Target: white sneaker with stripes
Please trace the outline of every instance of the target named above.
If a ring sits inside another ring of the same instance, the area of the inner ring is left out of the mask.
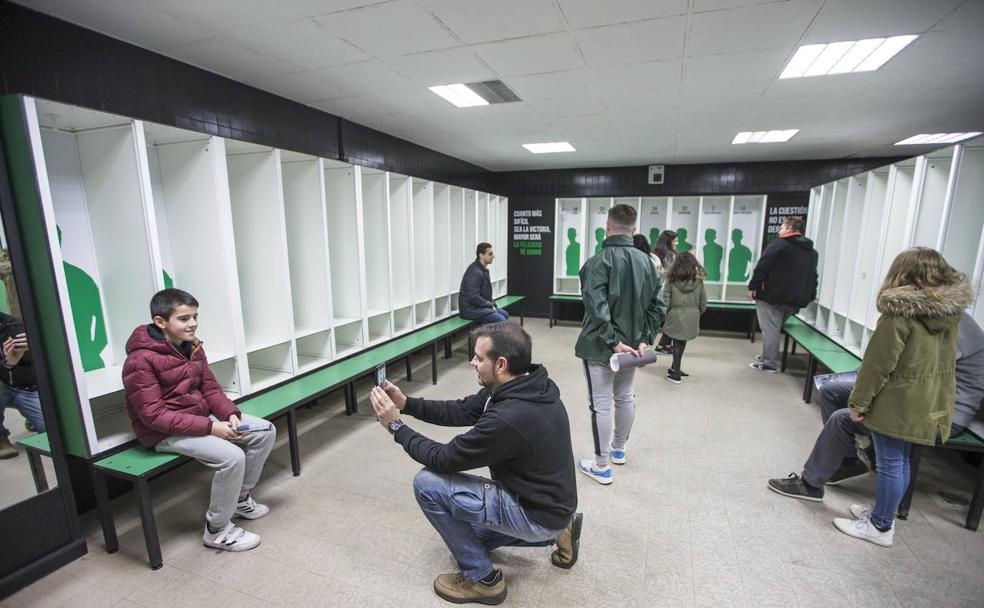
[[[269,513],[270,509],[265,505],[256,502],[251,495],[247,495],[246,499],[238,502],[234,513],[232,517],[240,517],[252,520],[261,518]]]
[[[208,547],[234,552],[246,551],[254,548],[260,544],[261,539],[259,535],[250,532],[230,522],[216,533],[209,532],[207,524],[203,536],[203,544]]]

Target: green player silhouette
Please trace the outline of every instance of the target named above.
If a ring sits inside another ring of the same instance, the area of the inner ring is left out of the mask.
[[[596,254],[600,252],[603,247],[603,243],[605,239],[605,228],[597,228],[595,231],[596,244],[594,253]]]
[[[98,286],[95,282],[84,270],[64,261],[63,266],[80,354],[84,371],[90,371],[106,367],[101,355],[108,343],[104,318]],[[60,227],[56,227],[60,245],[62,241],[62,232]]]
[[[170,289],[174,287],[172,278],[165,269],[163,272],[163,280],[165,289]]]
[[[578,276],[580,265],[580,245],[577,241],[577,232],[575,228],[571,227],[567,233],[569,243],[565,250],[566,268],[566,276]]]
[[[705,239],[706,243],[703,247],[703,264],[707,273],[707,281],[721,281],[721,269],[723,258],[723,247],[716,243],[716,230],[711,228],[705,229]]]
[[[691,251],[693,249],[693,245],[686,240],[688,235],[688,230],[682,227],[677,230],[677,235],[678,243],[676,248],[676,252],[679,253]]]
[[[661,232],[658,227],[654,227],[650,229],[649,236],[649,241],[651,246],[655,246],[656,242],[657,242]]]
[[[752,253],[750,249],[742,244],[743,233],[741,229],[736,228],[732,232],[732,241],[734,246],[730,253],[729,258],[728,281],[739,282],[746,282],[749,278],[748,271],[748,267],[752,259]]]

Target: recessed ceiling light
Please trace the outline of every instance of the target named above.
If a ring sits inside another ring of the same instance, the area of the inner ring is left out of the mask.
[[[570,143],[565,141],[566,142],[537,143],[523,144],[522,146],[531,152],[536,154],[547,153],[570,152],[576,152],[575,148]]]
[[[459,108],[486,105],[490,103],[484,99],[473,91],[467,85],[460,83],[455,84],[434,86],[429,87],[429,90],[438,95]]]
[[[787,130],[778,130],[747,132],[739,132],[732,141],[732,144],[760,143],[768,143],[785,142],[792,138],[800,129],[789,129]]]
[[[878,69],[918,37],[917,35],[904,35],[885,38],[877,38],[821,44],[802,45],[790,60],[778,78],[783,79],[871,71]]]
[[[916,145],[956,143],[964,140],[980,136],[983,132],[964,132],[962,133],[943,133],[921,134],[913,136],[895,143],[894,145]]]

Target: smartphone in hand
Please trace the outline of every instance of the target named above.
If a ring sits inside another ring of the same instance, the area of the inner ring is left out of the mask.
[[[376,386],[383,387],[386,382],[386,365],[381,365],[376,368],[375,382]]]
[[[269,422],[262,424],[240,424],[235,430],[235,432],[240,434],[253,432],[268,431],[272,428]]]

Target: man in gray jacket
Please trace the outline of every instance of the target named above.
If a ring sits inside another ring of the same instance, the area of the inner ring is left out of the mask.
[[[857,457],[855,436],[869,437],[870,433],[862,424],[851,420],[846,406],[853,387],[853,377],[845,374],[843,379],[836,378],[822,386],[818,392],[824,426],[806,463],[801,476],[794,473],[785,478],[769,479],[769,489],[786,496],[813,501],[822,501],[825,485],[835,485],[868,472],[868,466]],[[984,398],[984,332],[969,314],[963,312],[958,327],[956,373],[956,402],[951,427],[951,437],[964,430],[977,416]]]

